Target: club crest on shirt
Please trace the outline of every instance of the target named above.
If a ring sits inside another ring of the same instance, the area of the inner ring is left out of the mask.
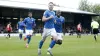
[[[33,19],[32,20],[33,22]]]

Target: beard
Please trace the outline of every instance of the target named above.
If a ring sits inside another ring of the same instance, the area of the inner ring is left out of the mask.
[[[57,17],[60,17],[60,15],[57,15]]]

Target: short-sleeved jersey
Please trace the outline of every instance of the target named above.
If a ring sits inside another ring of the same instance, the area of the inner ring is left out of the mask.
[[[91,22],[91,26],[94,30],[94,28],[99,28],[99,23],[95,21]]]
[[[63,24],[65,20],[64,17],[60,16],[60,17],[55,16],[56,23],[55,24],[55,29],[57,33],[62,33],[62,24]]]
[[[25,24],[23,21],[19,21],[18,24],[18,29],[24,30]]]
[[[46,21],[45,20],[44,28],[49,28],[47,29],[54,28],[54,18],[53,18],[51,19],[50,19]],[[47,18],[51,16],[51,15],[55,16],[55,12],[54,11],[46,10],[43,15],[44,16]]]
[[[81,24],[78,24],[77,26],[77,30],[82,31],[82,27]]]
[[[12,28],[10,24],[8,24],[6,28],[7,31],[11,31],[12,29]]]
[[[35,21],[35,20],[36,19],[28,17],[26,18],[25,18],[23,22],[25,23],[27,31],[28,30],[32,30],[34,26],[35,27],[36,26]]]

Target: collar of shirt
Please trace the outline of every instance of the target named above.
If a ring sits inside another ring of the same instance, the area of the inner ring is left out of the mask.
[[[60,15],[60,17],[56,16],[59,20],[61,17]]]
[[[31,17],[27,17],[31,19],[33,18]]]
[[[53,10],[51,11],[48,9],[49,12],[55,12]]]

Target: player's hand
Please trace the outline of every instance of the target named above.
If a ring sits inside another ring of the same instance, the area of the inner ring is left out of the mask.
[[[52,15],[48,18],[51,19],[55,16]]]
[[[56,23],[56,20],[54,20],[54,23]]]

